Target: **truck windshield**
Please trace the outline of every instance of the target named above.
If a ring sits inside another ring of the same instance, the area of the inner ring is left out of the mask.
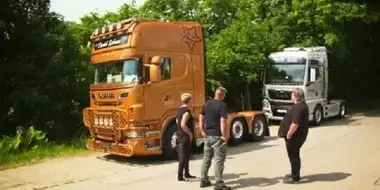
[[[104,84],[119,83],[123,83],[130,84],[137,83],[140,76],[140,63],[139,59],[129,59],[127,60],[123,60],[112,62],[103,63],[97,64],[95,66],[95,84]]]
[[[302,85],[304,81],[305,71],[305,69],[306,65],[301,63],[293,63],[285,62],[287,63],[272,62],[266,70],[265,84],[269,84],[290,85]]]

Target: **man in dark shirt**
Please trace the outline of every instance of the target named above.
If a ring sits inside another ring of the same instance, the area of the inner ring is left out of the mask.
[[[294,183],[299,182],[300,178],[300,171],[301,165],[300,154],[300,150],[307,137],[308,133],[309,125],[309,110],[308,106],[305,102],[305,98],[304,91],[299,88],[295,88],[292,93],[292,101],[294,104],[290,110],[286,114],[281,122],[280,127],[278,132],[278,136],[284,138],[286,143],[286,147],[288,155],[291,165],[291,175],[286,175],[284,179],[284,183]]]
[[[215,91],[215,95],[214,99],[207,101],[204,106],[199,117],[199,126],[202,133],[205,138],[204,147],[204,157],[202,165],[201,174],[201,181],[200,186],[201,188],[206,187],[211,185],[208,176],[208,172],[211,165],[211,160],[215,155],[215,180],[216,178],[215,190],[228,190],[232,188],[225,185],[223,180],[223,176],[224,164],[226,158],[227,144],[229,137],[229,131],[227,127],[227,107],[223,100],[225,96],[226,88],[220,87]]]

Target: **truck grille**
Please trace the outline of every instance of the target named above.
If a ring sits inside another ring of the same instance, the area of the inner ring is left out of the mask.
[[[291,100],[291,95],[292,91],[280,90],[278,90],[268,89],[268,94],[271,99],[286,100]]]
[[[273,116],[285,117],[285,113],[281,113],[277,111],[280,110],[278,109],[285,110],[289,111],[293,105],[293,103],[289,103],[275,102],[270,102],[271,104],[272,112]]]
[[[128,126],[128,122],[127,113],[125,110],[113,108],[86,108],[83,112],[83,120],[85,125],[89,128],[91,132],[96,138],[101,139],[113,141],[120,140],[121,136],[121,130],[125,130]]]
[[[133,155],[133,149],[130,145],[114,143],[110,143],[108,146],[108,147],[104,145],[106,143],[99,141],[90,139],[86,141],[86,148],[95,151],[104,152],[113,154],[118,155],[125,156],[129,157]]]

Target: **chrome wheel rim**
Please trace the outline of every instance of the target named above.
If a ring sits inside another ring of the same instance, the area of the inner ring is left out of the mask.
[[[319,123],[321,121],[322,117],[322,115],[320,109],[317,109],[315,115],[317,123]]]
[[[258,121],[257,119],[254,123],[254,132],[256,136],[262,136],[262,135],[264,132],[264,123],[260,118]]]
[[[173,133],[172,137],[171,138],[171,147],[174,148],[177,146],[177,137],[176,133]]]
[[[244,128],[243,127],[243,123],[240,121],[235,121],[233,124],[232,129],[233,137],[236,139],[240,139],[243,135]]]
[[[341,105],[341,116],[344,116],[346,113],[345,105]]]

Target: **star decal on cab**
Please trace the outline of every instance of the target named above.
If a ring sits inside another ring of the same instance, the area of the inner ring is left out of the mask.
[[[193,50],[195,44],[198,42],[202,41],[198,35],[197,37],[196,28],[195,26],[194,26],[190,28],[182,27],[183,35],[182,42],[187,43],[191,50]]]

